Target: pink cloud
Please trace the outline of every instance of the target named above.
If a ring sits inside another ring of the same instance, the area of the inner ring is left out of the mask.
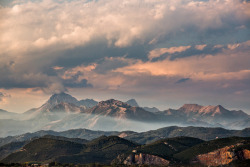
[[[161,57],[160,56],[166,53],[172,54],[178,52],[182,52],[192,47],[190,46],[178,46],[178,47],[162,48],[158,48],[151,51],[150,52],[148,56],[148,57],[151,61],[153,58]]]

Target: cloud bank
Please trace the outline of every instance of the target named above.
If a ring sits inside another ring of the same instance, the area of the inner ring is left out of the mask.
[[[249,86],[250,80],[249,44],[250,28],[250,2],[243,0],[129,0],[101,0],[97,1],[81,0],[72,1],[68,0],[57,1],[53,0],[17,0],[6,3],[0,3],[0,88],[4,90],[17,89],[40,91],[48,94],[75,89],[91,90],[95,91],[104,90],[111,93],[138,95],[138,96],[151,95],[156,97],[160,94],[176,99],[181,96],[185,99],[183,94],[193,94],[195,100],[203,94],[209,95],[213,93],[214,97],[234,95],[241,99],[239,103],[247,106],[245,101],[250,99],[245,96],[250,90]]]

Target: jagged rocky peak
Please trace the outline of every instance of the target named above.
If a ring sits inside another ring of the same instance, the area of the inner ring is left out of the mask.
[[[98,104],[98,102],[92,99],[84,99],[82,100],[81,100],[77,103],[81,106],[86,106],[84,107],[89,108],[93,107]]]
[[[52,95],[48,101],[48,103],[54,105],[59,104],[65,102],[74,104],[78,103],[78,100],[70,95],[63,92],[61,93],[60,93]]]
[[[135,99],[131,99],[126,102],[126,103],[130,105],[131,106],[135,107],[139,107],[139,106],[136,100]]]
[[[198,112],[203,106],[196,104],[185,104],[178,110],[181,110],[187,112]]]
[[[229,110],[227,110],[223,107],[221,105],[213,106],[211,105],[207,106],[203,106],[196,104],[184,104],[179,110],[186,112],[197,112],[201,114],[221,114],[222,112],[226,112]]]
[[[209,106],[202,107],[199,112],[202,113],[208,113],[206,114],[210,113],[219,114],[222,112],[227,111],[229,110],[227,110],[223,107],[221,105],[213,106],[209,105]]]
[[[70,95],[63,92],[61,93],[55,94],[51,96],[49,100],[38,109],[37,111],[42,112],[46,112],[50,110],[57,105],[63,103],[69,103],[77,105],[78,101],[78,100]]]
[[[226,109],[222,106],[221,105],[217,105],[216,107],[215,105],[216,109],[222,110],[220,111],[226,110],[228,109]]]
[[[87,99],[89,98],[78,101],[80,102],[82,101],[92,103],[96,103],[96,101],[92,99]]]
[[[130,105],[121,101],[113,99],[109,99],[109,100],[99,102],[98,105],[99,106],[111,106],[126,107],[130,107]]]

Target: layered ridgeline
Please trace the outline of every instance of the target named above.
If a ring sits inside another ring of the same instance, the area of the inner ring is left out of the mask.
[[[131,131],[120,131],[122,132],[114,131],[96,131],[85,129],[74,129],[66,131],[59,132],[53,131],[40,131],[33,133],[26,133],[21,135],[5,137],[6,138],[0,138],[0,159],[11,153],[20,149],[26,144],[35,139],[39,138],[43,136],[57,136],[56,139],[61,139],[66,140],[63,138],[70,138],[70,140],[79,143],[84,143],[88,140],[92,140],[99,137],[104,136],[118,136],[125,139],[141,144],[148,144],[165,138],[182,137],[180,136],[194,137],[204,141],[212,140],[218,138],[222,138],[235,136],[242,137],[250,137],[250,127],[243,130],[228,130],[221,128],[216,128],[194,127],[180,127],[174,126],[172,127],[167,127],[159,129],[140,133]]]
[[[250,155],[250,138],[236,137],[222,138],[209,141],[205,141],[200,139],[189,137],[184,137],[166,138],[144,145],[116,136],[100,136],[100,137],[89,141],[78,139],[72,139],[63,137],[49,136],[44,136],[39,138],[34,138],[24,143],[12,143],[13,146],[5,146],[0,147],[0,150],[5,147],[5,151],[9,148],[14,147],[18,144],[22,146],[7,154],[1,158],[0,163],[24,163],[31,162],[44,164],[54,162],[65,164],[73,163],[74,164],[85,164],[96,163],[115,166],[120,165],[132,165],[167,166],[173,166],[177,165],[184,166],[194,165],[199,166],[219,166],[223,165],[234,166],[245,166],[249,165]]]
[[[92,99],[78,100],[67,93],[53,94],[48,101],[40,107],[32,109],[22,114],[16,114],[5,111],[0,111],[0,137],[5,137],[5,136],[21,134],[27,132],[32,132],[40,130],[53,130],[60,131],[81,128],[96,130],[125,131],[123,130],[144,131],[151,130],[163,127],[176,125],[177,126],[192,126],[215,127],[222,127],[232,129],[242,129],[250,126],[249,115],[242,111],[228,110],[219,105],[217,106],[202,106],[195,104],[186,104],[178,109],[169,109],[164,111],[160,111],[154,107],[139,107],[138,103],[133,99],[123,102],[118,100],[112,99],[105,101],[98,102]]]

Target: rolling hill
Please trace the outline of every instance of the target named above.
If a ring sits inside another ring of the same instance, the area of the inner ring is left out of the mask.
[[[0,163],[23,163],[27,162],[42,163],[58,162],[63,164],[67,164],[71,163],[76,164],[80,164],[99,163],[109,165],[111,164],[116,165],[144,165],[155,166],[169,165],[173,166],[178,165],[184,166],[192,164],[200,166],[205,165],[212,166],[230,165],[230,163],[234,163],[246,164],[248,159],[250,159],[249,152],[250,154],[250,138],[234,137],[225,138],[208,141],[204,141],[200,139],[189,137],[179,137],[162,139],[146,145],[141,145],[119,137],[117,136],[101,136],[95,139],[88,141],[77,139],[71,139],[63,137],[49,136],[45,136],[28,141],[27,143],[15,143],[9,144],[1,148],[5,148],[8,147],[16,150],[0,161]],[[25,145],[21,148],[17,149],[19,145]]]

